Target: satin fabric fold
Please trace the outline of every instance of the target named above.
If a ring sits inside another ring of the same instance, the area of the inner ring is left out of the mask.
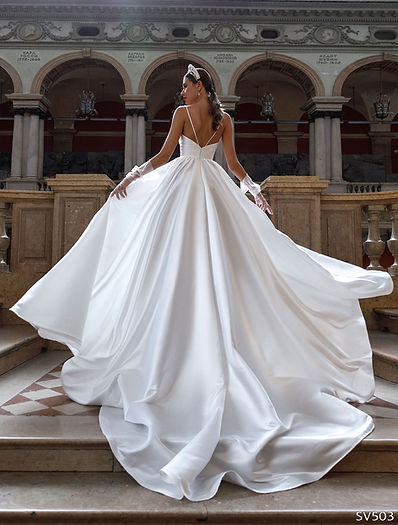
[[[302,247],[274,227],[268,216],[248,199],[213,158],[217,143],[202,148],[183,135],[180,139],[181,156],[128,185],[126,198],[109,197],[69,252],[10,309],[38,329],[41,336],[67,344],[74,356],[63,365],[61,377],[67,396],[82,404],[102,404],[98,422],[120,464],[143,486],[177,499],[204,500],[215,495],[222,479],[262,493],[290,489],[319,479],[374,429],[372,418],[345,401],[365,402],[373,397],[375,388],[370,345],[358,298],[390,294],[394,286],[388,272],[366,270]]]

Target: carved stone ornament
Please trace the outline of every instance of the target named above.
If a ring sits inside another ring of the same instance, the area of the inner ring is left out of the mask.
[[[216,38],[219,42],[226,43],[233,41],[235,39],[236,35],[235,29],[230,25],[228,25],[222,24],[224,25],[219,25],[216,29],[215,34]]]
[[[127,30],[127,36],[130,41],[135,42],[139,42],[145,39],[147,35],[147,31],[145,26],[142,24],[135,24],[130,26]]]
[[[20,39],[27,41],[33,41],[37,40],[41,37],[43,33],[43,29],[38,23],[32,23],[24,23],[18,26],[17,33]]]
[[[321,26],[316,29],[314,33],[314,38],[319,42],[325,44],[335,44],[339,42],[340,38],[340,34],[339,30],[333,27],[327,26]]]

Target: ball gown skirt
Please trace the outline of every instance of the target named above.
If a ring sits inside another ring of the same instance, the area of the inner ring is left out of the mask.
[[[217,144],[201,147],[185,136],[180,137],[180,156],[128,185],[126,198],[109,197],[69,252],[21,297],[11,310],[34,326],[42,337],[66,344],[74,355],[63,365],[61,377],[67,395],[79,404],[100,405],[99,424],[115,456],[126,470],[140,485],[176,499],[205,500],[215,496],[222,479],[260,493],[282,491],[318,480],[375,428],[371,417],[346,401],[366,402],[373,397],[375,387],[370,344],[358,299],[392,293],[393,284],[388,272],[367,270],[315,252],[299,245],[275,228],[269,217],[249,199],[213,159]]]

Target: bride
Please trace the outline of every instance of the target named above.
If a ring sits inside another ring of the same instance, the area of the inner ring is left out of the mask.
[[[170,131],[160,152],[141,166],[135,166],[116,187],[71,250],[10,309],[35,327],[42,337],[66,344],[74,355],[63,365],[61,377],[66,394],[77,403],[101,405],[98,422],[120,464],[140,485],[174,498],[198,501],[214,497],[222,480],[262,493],[282,491],[318,480],[374,429],[372,417],[352,405],[372,400],[375,389],[371,348],[358,299],[389,294],[394,286],[388,272],[367,270],[304,248],[274,227],[268,215],[273,210],[236,158],[230,117],[222,111],[211,78],[205,70],[190,65],[183,79],[182,95],[187,105],[175,110]],[[212,158],[221,139],[229,167],[240,181],[240,189]],[[178,141],[181,155],[169,162]],[[254,203],[244,195],[247,190],[254,194]]]

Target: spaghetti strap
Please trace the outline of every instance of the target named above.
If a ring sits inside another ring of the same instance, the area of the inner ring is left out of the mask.
[[[187,111],[192,128],[195,136],[197,145],[200,146],[199,143],[195,128],[193,124],[193,122],[191,118],[190,113],[188,109],[188,106],[185,106]]]
[[[199,143],[199,142],[194,125],[187,105],[185,107],[187,111],[192,128],[195,136],[197,145],[200,147],[201,147]],[[220,125],[219,125],[216,130],[213,134],[208,140],[204,147],[206,147],[209,143],[213,137],[214,137],[218,130]]]
[[[211,140],[215,135],[218,130],[219,125],[216,130],[213,134],[209,139],[205,145],[204,147],[208,145]]]

